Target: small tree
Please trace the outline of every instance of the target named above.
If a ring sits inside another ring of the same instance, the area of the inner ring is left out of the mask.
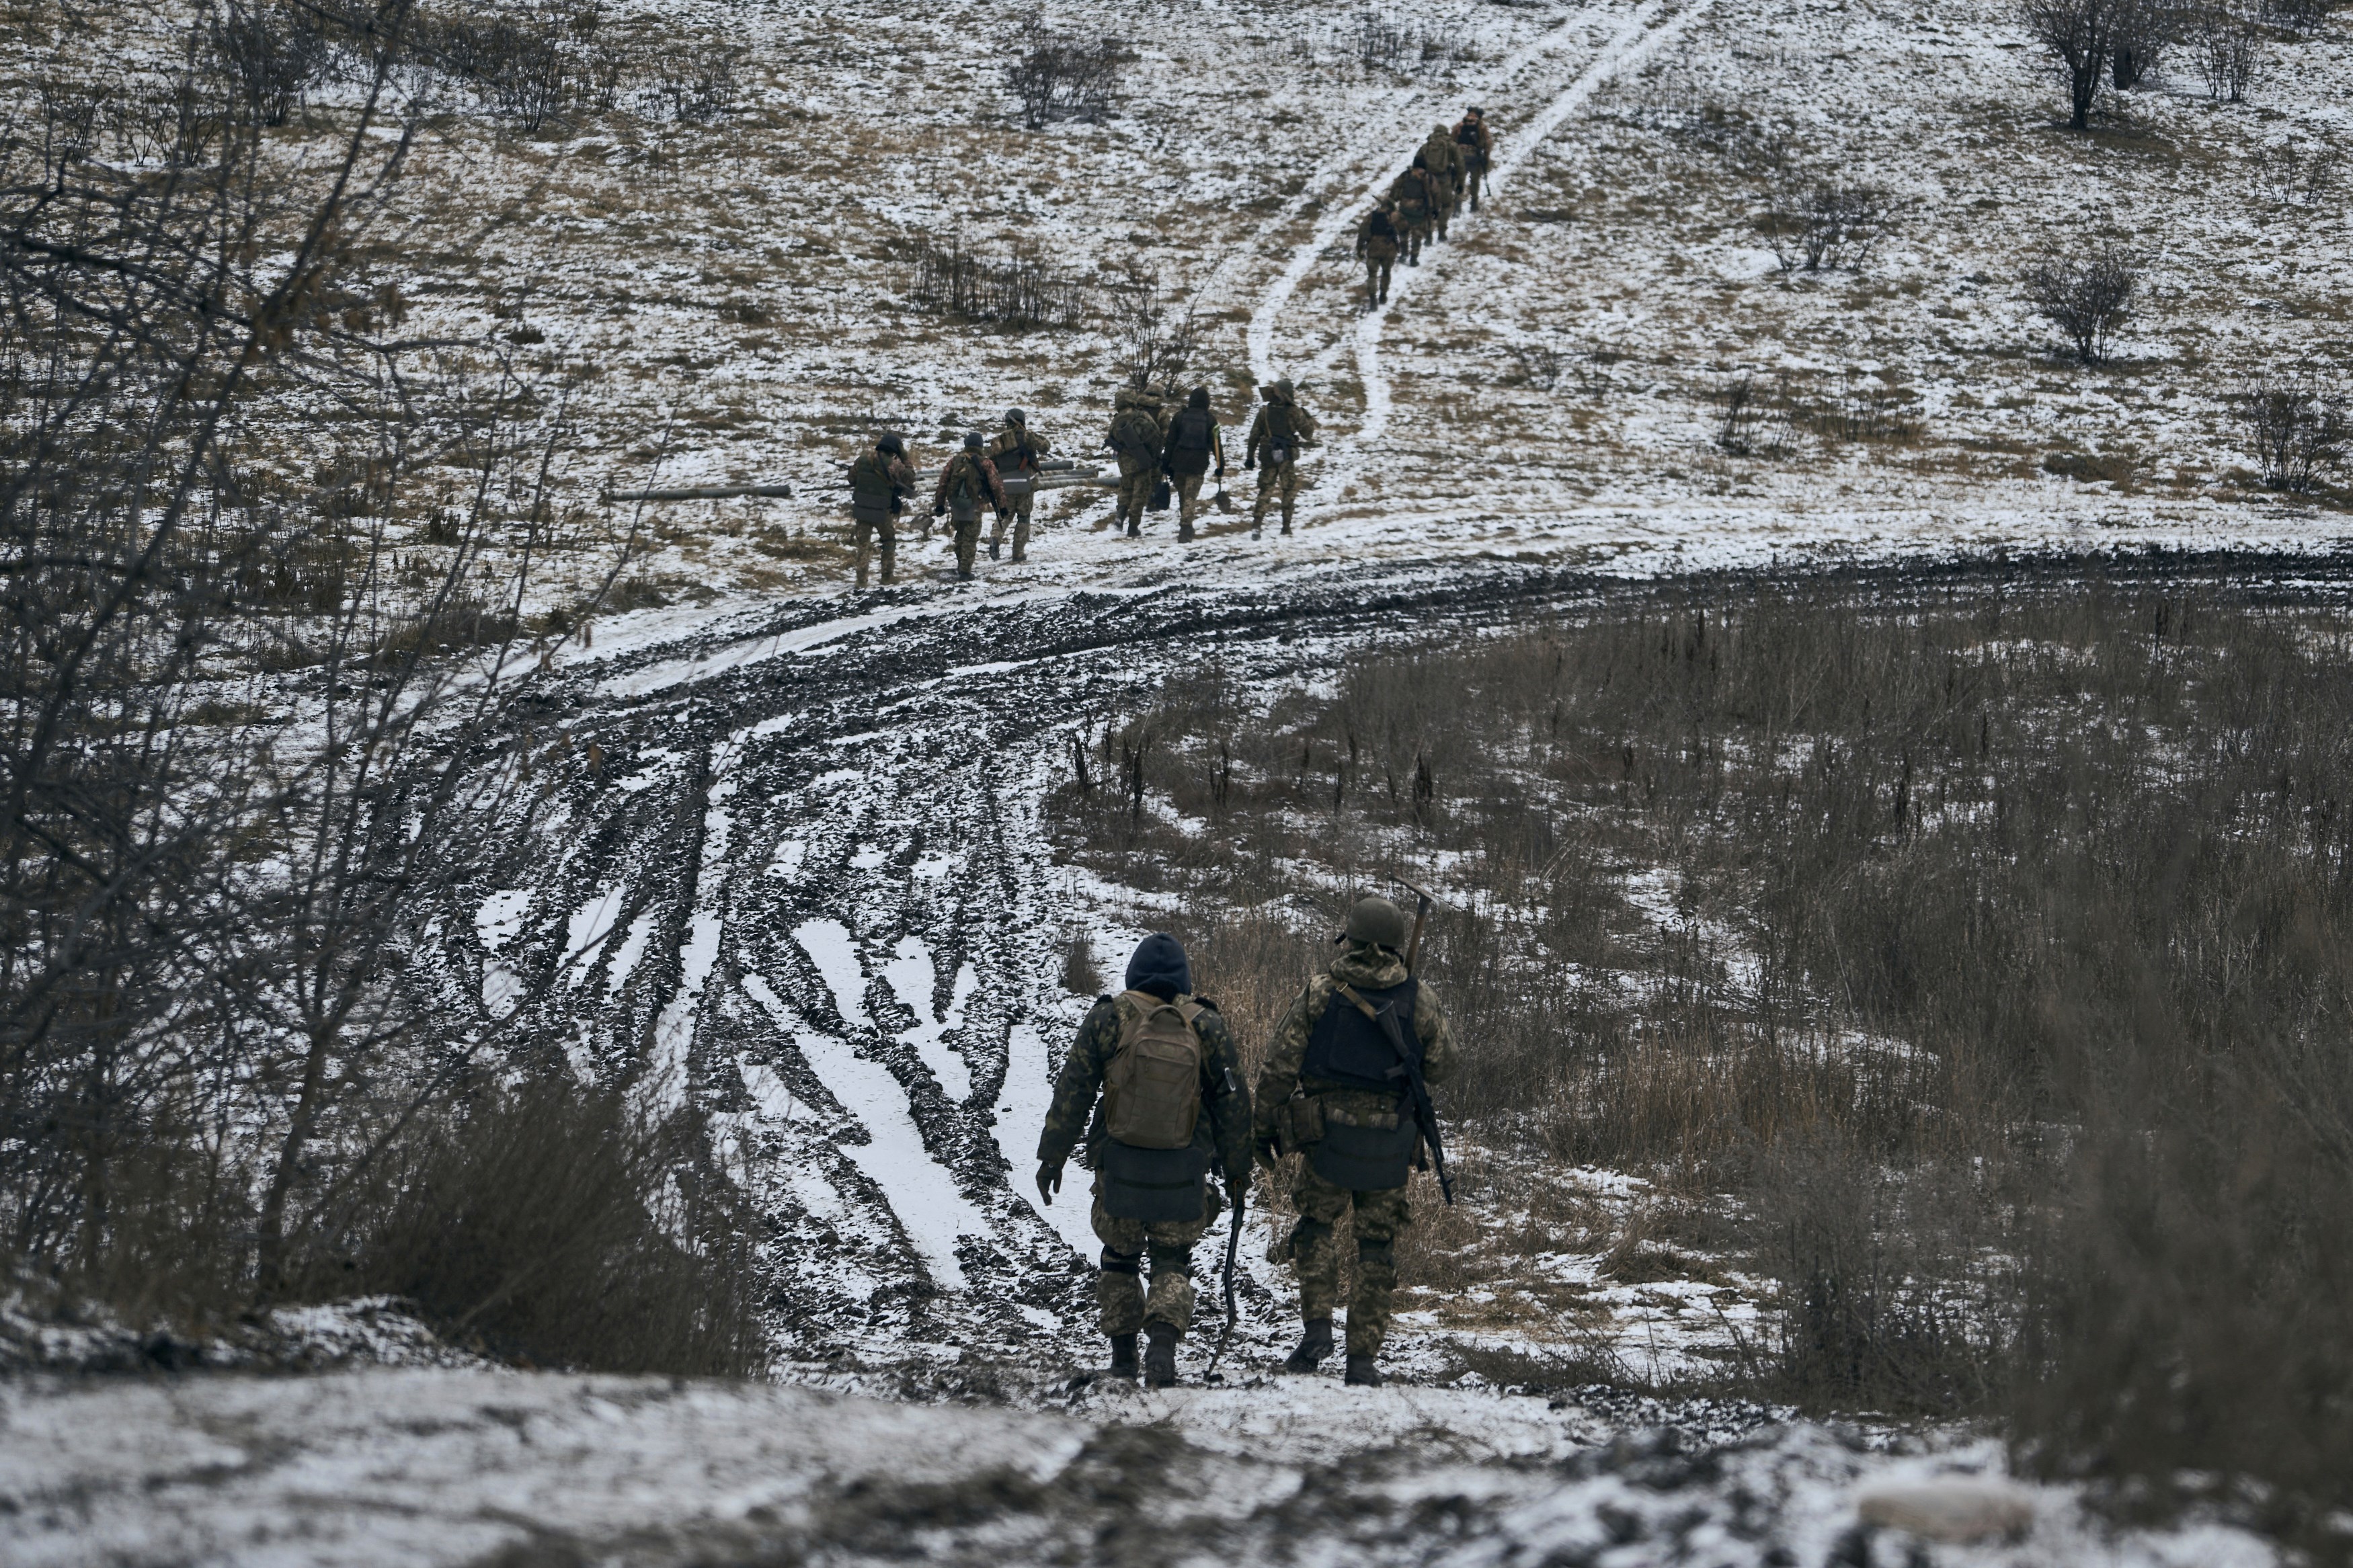
[[[2191,12],[2184,23],[2186,39],[2198,76],[2213,100],[2232,103],[2242,102],[2261,67],[2260,21],[2252,4],[2233,3],[2203,5]]]
[[[1109,288],[1106,295],[1119,367],[1127,385],[1145,391],[1156,384],[1173,393],[1193,356],[1198,342],[1194,308],[1188,305],[1179,316],[1173,300],[1164,299],[1156,272],[1141,263],[1130,262],[1123,277]]]
[[[2124,77],[2137,74],[2130,50],[2146,47],[2166,31],[2157,0],[2018,0],[2020,24],[2046,54],[2067,86],[2071,106],[2071,128],[2088,130],[2088,117],[2105,74],[2119,58],[2119,47],[2127,51],[2117,77],[2120,85],[2131,85]]]
[[[1031,29],[1021,58],[1007,68],[1007,85],[1020,101],[1023,126],[1035,132],[1056,121],[1073,120],[1097,124],[1106,119],[1113,107],[1119,66],[1126,57],[1125,46],[1118,38],[1103,37],[1090,43],[1061,37],[1040,27]]]
[[[2087,364],[2105,361],[2113,331],[2127,318],[2130,300],[2139,279],[2138,269],[2121,251],[2112,247],[2079,262],[2052,256],[2029,268],[2024,278],[2025,291],[2037,314],[2059,327],[2073,344],[2078,359]]]
[[[2280,379],[2266,376],[2256,379],[2241,397],[2239,413],[2255,452],[2262,482],[2269,489],[2304,494],[2322,488],[2324,475],[2338,467],[2348,434],[2347,407],[2338,394],[2311,378]]]
[[[1774,184],[1762,229],[1782,271],[1861,270],[1889,226],[1894,207],[1884,190],[1834,175],[1822,179],[1788,178]]]

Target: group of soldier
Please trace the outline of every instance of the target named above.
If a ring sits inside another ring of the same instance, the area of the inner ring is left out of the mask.
[[[1180,543],[1196,540],[1204,482],[1215,475],[1213,503],[1225,508],[1226,445],[1205,386],[1195,386],[1184,400],[1142,389],[1121,388],[1103,446],[1113,452],[1119,470],[1115,525],[1139,538],[1145,512],[1176,506]],[[1355,250],[1367,266],[1366,310],[1387,302],[1393,267],[1399,255],[1418,268],[1423,245],[1441,241],[1462,202],[1475,212],[1493,154],[1493,137],[1482,110],[1473,106],[1451,131],[1440,123],[1358,227]],[[1014,408],[993,437],[975,429],[937,471],[930,513],[949,527],[958,580],[974,578],[986,507],[995,518],[987,541],[989,557],[998,560],[1010,526],[1013,563],[1024,562],[1032,529],[1033,507],[1052,447]],[[1282,533],[1293,533],[1302,449],[1314,444],[1316,424],[1289,379],[1259,387],[1261,399],[1246,439],[1243,464],[1259,476],[1252,513],[1252,536],[1261,534],[1269,509],[1279,506]],[[919,486],[902,436],[886,432],[849,468],[856,588],[864,591],[878,542],[881,583],[894,582],[899,521]]]
[[[1465,202],[1474,213],[1492,162],[1493,136],[1481,108],[1473,106],[1452,130],[1436,124],[1409,163],[1359,224],[1355,250],[1366,265],[1366,311],[1387,303],[1394,264],[1402,256],[1409,267],[1419,267],[1422,247],[1444,240],[1452,216]]]
[[[1405,914],[1392,900],[1372,895],[1352,906],[1327,971],[1314,977],[1278,1023],[1253,1092],[1240,1081],[1239,1047],[1213,1001],[1197,993],[1184,948],[1165,933],[1145,938],[1128,963],[1122,993],[1095,1002],[1061,1065],[1038,1152],[1037,1189],[1051,1204],[1074,1151],[1092,1173],[1091,1224],[1102,1246],[1096,1297],[1113,1376],[1162,1388],[1176,1383],[1176,1348],[1194,1317],[1193,1249],[1226,1205],[1244,1202],[1258,1169],[1278,1181],[1287,1170],[1294,1218],[1268,1256],[1295,1270],[1303,1334],[1285,1370],[1311,1373],[1332,1354],[1341,1274],[1335,1226],[1350,1218],[1355,1249],[1354,1284],[1345,1307],[1345,1381],[1377,1386],[1396,1279],[1395,1245],[1410,1222],[1409,1173],[1436,1150],[1437,1127],[1425,1086],[1451,1075],[1456,1050],[1436,995],[1412,971]]]

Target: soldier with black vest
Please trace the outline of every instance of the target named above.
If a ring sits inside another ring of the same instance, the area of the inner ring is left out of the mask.
[[[1191,1252],[1222,1205],[1207,1178],[1215,1171],[1232,1191],[1250,1176],[1250,1100],[1239,1077],[1237,1052],[1214,1002],[1193,995],[1187,957],[1174,937],[1155,933],[1138,946],[1127,967],[1124,993],[1100,998],[1086,1016],[1060,1069],[1039,1148],[1038,1190],[1049,1204],[1060,1185],[1065,1163],[1084,1134],[1082,1161],[1095,1174],[1091,1224],[1103,1245],[1098,1285],[1102,1328],[1112,1342],[1113,1376],[1136,1377],[1138,1331],[1149,1341],[1142,1369],[1150,1387],[1167,1387],[1176,1381],[1175,1351],[1194,1310]],[[1148,1294],[1140,1273],[1147,1252],[1151,1269]]]
[[[1292,1192],[1299,1220],[1272,1258],[1293,1263],[1300,1279],[1304,1336],[1285,1364],[1292,1373],[1311,1373],[1334,1349],[1332,1321],[1339,1289],[1335,1226],[1352,1210],[1356,1255],[1355,1289],[1347,1305],[1345,1378],[1349,1384],[1379,1385],[1377,1362],[1388,1331],[1395,1277],[1394,1243],[1411,1220],[1405,1187],[1423,1142],[1408,1090],[1407,1054],[1426,1083],[1451,1077],[1457,1058],[1447,1022],[1431,987],[1410,973],[1401,952],[1407,942],[1406,918],[1395,903],[1375,895],[1356,901],[1338,942],[1345,947],[1325,973],[1314,978],[1280,1023],[1258,1081],[1254,1143],[1260,1160],[1272,1168],[1293,1153],[1303,1155]]]

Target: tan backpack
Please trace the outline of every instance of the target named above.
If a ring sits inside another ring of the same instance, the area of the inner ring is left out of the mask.
[[[1193,1002],[1166,1003],[1145,993],[1128,991],[1114,1002],[1120,1019],[1120,1044],[1105,1075],[1104,1129],[1116,1142],[1142,1149],[1176,1150],[1191,1144],[1199,1113],[1202,1043],[1192,1024],[1204,1009]]]

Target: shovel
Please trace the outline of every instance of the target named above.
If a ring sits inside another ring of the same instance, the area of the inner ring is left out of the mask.
[[[1218,482],[1219,487],[1213,500],[1214,508],[1222,514],[1230,514],[1236,510],[1231,497],[1223,489],[1221,477]]]

